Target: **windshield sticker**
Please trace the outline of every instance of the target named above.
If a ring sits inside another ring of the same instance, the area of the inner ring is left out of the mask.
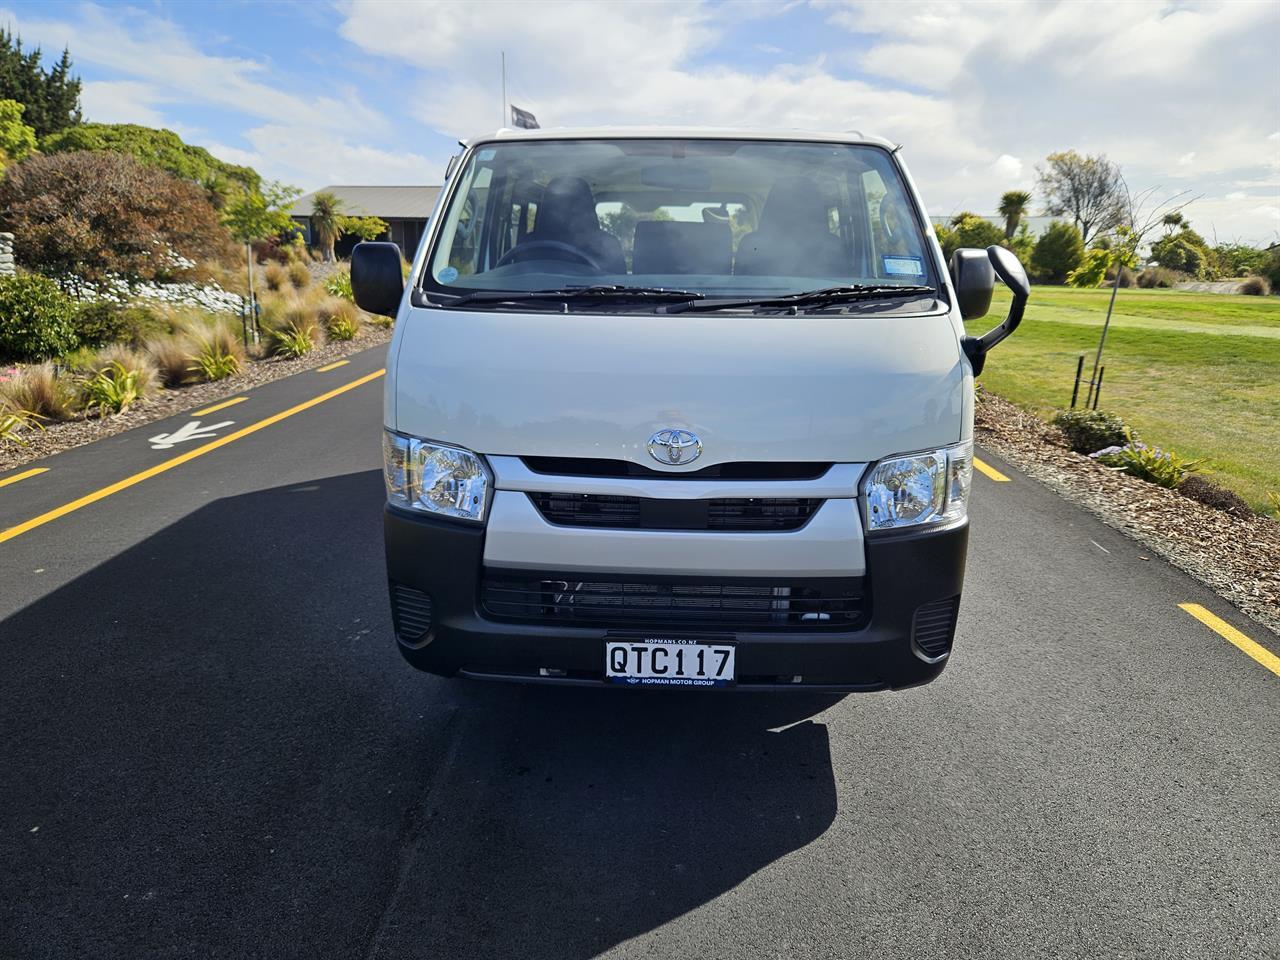
[[[483,149],[477,152],[477,159],[480,161],[485,161],[492,160],[496,153],[495,149]]]
[[[924,276],[923,259],[919,257],[905,256],[882,256],[884,270],[887,275],[894,276],[905,276],[920,277]]]
[[[458,270],[452,266],[448,266],[439,271],[437,278],[440,283],[450,284],[458,278],[459,274]]]

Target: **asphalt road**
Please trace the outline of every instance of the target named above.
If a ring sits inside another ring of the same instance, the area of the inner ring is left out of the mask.
[[[0,487],[0,645],[0,957],[528,958],[645,957],[1262,957],[1280,953],[1280,677],[1178,606],[1200,603],[1274,653],[1280,642],[1184,575],[985,453],[1010,482],[975,477],[970,565],[955,656],[940,681],[917,690],[836,698],[530,688],[442,680],[413,672],[393,648],[381,556],[380,387],[377,377],[261,427],[263,420],[376,373],[383,359],[376,349],[339,368],[266,385],[217,413],[151,425],[4,475],[48,469]],[[193,420],[219,424],[220,446],[173,465],[200,440],[157,451],[147,440]]]

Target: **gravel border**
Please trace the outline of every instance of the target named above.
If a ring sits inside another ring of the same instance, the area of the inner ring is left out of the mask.
[[[0,446],[0,471],[6,471],[72,448],[112,436],[141,425],[160,420],[234,396],[259,385],[316,368],[369,348],[388,343],[392,335],[392,330],[364,324],[357,339],[344,342],[331,342],[298,359],[266,358],[247,362],[239,374],[225,380],[170,389],[161,389],[155,396],[120,413],[103,419],[80,417],[72,420],[44,423],[44,431],[28,430],[22,434],[27,446],[6,442]]]
[[[1113,470],[1069,449],[1059,430],[1002,398],[980,392],[975,411],[975,436],[977,441],[1061,495],[1081,505],[1102,520],[1202,582],[1272,632],[1280,637],[1280,522],[1265,516],[1237,517],[1142,480]]]

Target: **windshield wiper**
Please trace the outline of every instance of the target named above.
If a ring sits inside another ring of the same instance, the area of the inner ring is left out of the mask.
[[[844,303],[901,297],[918,297],[928,294],[937,295],[933,287],[918,285],[882,284],[853,284],[800,292],[781,296],[731,300],[723,299],[707,299],[702,302],[690,302],[669,307],[666,312],[707,311],[741,308],[792,308],[829,306]]]
[[[616,285],[594,285],[590,286],[521,291],[475,291],[450,302],[450,307],[475,303],[490,303],[548,301],[562,303],[569,303],[582,301],[624,303],[684,303],[701,299],[706,295],[696,292],[665,288]]]

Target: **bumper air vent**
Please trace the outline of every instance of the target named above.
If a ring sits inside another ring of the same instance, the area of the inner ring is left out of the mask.
[[[407,643],[417,643],[430,631],[432,624],[433,603],[431,597],[422,591],[393,582],[390,587],[394,628],[398,638]]]
[[[913,642],[918,652],[927,659],[936,661],[947,655],[950,651],[956,625],[959,602],[959,596],[944,600],[936,601],[920,606],[915,613],[913,627]]]
[[[555,525],[623,529],[729,531],[757,532],[788,531],[802,528],[825,501],[817,498],[733,498],[702,500],[673,500],[612,495],[561,493],[529,493],[530,498],[544,519]]]
[[[864,582],[860,579],[827,579],[780,583],[724,583],[704,578],[658,579],[605,579],[598,575],[542,575],[536,578],[509,572],[485,571],[481,587],[481,607],[488,618],[513,622],[630,628],[644,624],[662,625],[670,629],[721,630],[851,631],[865,625]]]

